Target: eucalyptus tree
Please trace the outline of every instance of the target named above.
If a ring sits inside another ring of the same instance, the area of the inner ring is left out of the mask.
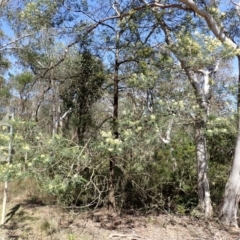
[[[230,55],[226,52],[230,50],[230,47],[226,47],[226,49],[216,40],[212,40],[204,34],[198,39],[191,39],[197,33],[193,34],[192,33],[198,24],[198,20],[190,13],[191,8],[181,5],[177,5],[155,3],[155,5],[146,1],[143,1],[147,7],[153,9],[153,13],[157,13],[157,9],[176,7],[190,12],[178,11],[178,18],[182,19],[180,23],[174,20],[174,16],[171,11],[163,10],[158,12],[158,23],[164,31],[166,38],[166,42],[168,45],[168,49],[173,52],[178,59],[181,65],[181,67],[185,72],[195,92],[197,103],[199,107],[198,121],[196,121],[196,142],[198,169],[198,183],[199,203],[200,209],[204,211],[206,216],[210,216],[212,212],[207,176],[207,151],[205,134],[207,118],[209,114],[210,100],[211,96],[210,89],[212,80],[210,78],[214,76],[213,74],[217,71],[220,59],[233,56],[230,51]],[[199,29],[202,32],[209,35],[206,28],[202,25]],[[179,36],[172,34],[177,31]],[[184,32],[181,34],[180,28]],[[181,24],[185,27],[181,28]],[[203,49],[201,53],[201,48]]]
[[[194,55],[196,52],[191,53],[191,51],[197,51],[197,42],[194,42],[188,34],[187,32],[181,33],[181,30],[179,36],[174,38],[179,39],[175,42],[170,29],[171,29],[165,22],[162,18],[160,24],[165,34],[166,42],[171,50],[175,55],[180,63],[182,68],[185,72],[194,90],[199,110],[195,117],[195,130],[196,152],[198,175],[198,195],[199,207],[202,212],[204,212],[205,216],[208,217],[212,215],[212,209],[210,197],[209,182],[207,175],[207,152],[206,139],[205,135],[207,118],[209,114],[210,85],[209,80],[209,76],[211,72],[207,70],[203,70],[204,67],[205,66],[198,62],[194,62]],[[185,47],[184,41],[187,41],[188,43],[187,49],[183,48]],[[199,59],[200,52],[199,51],[198,56]],[[215,72],[218,69],[214,69]],[[191,61],[191,64],[188,62]]]
[[[216,37],[226,45],[232,53],[232,56],[236,56],[238,60],[238,65],[240,66],[239,38],[239,24],[240,17],[239,10],[238,6],[233,5],[230,9],[225,12],[221,10],[221,4],[225,5],[225,2],[199,2],[195,2],[191,0],[181,0],[182,3],[200,16],[204,19],[208,27]],[[240,145],[240,120],[239,115],[240,93],[239,89],[238,92],[237,98],[238,106],[238,131],[235,148],[233,163],[230,175],[225,188],[225,191],[219,215],[222,220],[228,225],[232,225],[237,227],[237,214],[239,201],[240,185],[239,173],[240,171],[240,151],[239,153]],[[238,81],[240,83],[240,73],[238,73]],[[240,88],[240,84],[238,83],[238,89]]]
[[[182,1],[174,1],[169,4],[164,4],[156,2],[152,3],[147,1],[141,1],[149,8],[153,8],[154,12],[158,9],[176,8],[190,12],[195,12],[201,16],[205,19],[207,24],[210,29],[216,36],[219,40],[223,42],[230,52],[231,57],[235,55],[240,56],[237,50],[238,46],[235,42],[237,40],[237,36],[238,28],[231,23],[236,20],[239,16],[237,12],[235,11],[236,18],[231,20],[228,22],[224,22],[224,14],[221,15],[219,10],[217,8],[217,2],[208,2],[208,3],[201,1],[199,4],[191,0],[184,0]],[[227,223],[232,223],[236,226],[236,217],[237,203],[239,200],[235,200],[238,195],[239,187],[236,186],[236,182],[239,182],[237,177],[238,167],[237,160],[234,161],[234,166],[232,169],[232,173],[226,187],[226,191],[225,195],[224,204],[222,205],[221,216],[225,219]],[[201,106],[205,109],[205,114],[207,107],[207,99],[204,100],[206,91],[209,91],[209,85],[205,85],[204,91],[202,93],[199,90],[199,83],[198,81],[188,68],[188,64],[182,61],[182,65],[192,84],[195,89],[197,98]],[[209,76],[210,72],[208,70],[202,71],[202,70],[198,73],[202,72],[205,84]],[[236,150],[234,159],[238,159],[238,140],[235,150]],[[228,37],[223,26],[223,22],[224,24],[229,27]],[[185,14],[180,11],[179,12],[180,17]],[[171,22],[175,22],[172,18],[167,20]],[[189,20],[193,19],[189,13]],[[203,169],[207,169],[206,164]],[[206,197],[209,198],[208,194],[207,192]],[[201,25],[201,29],[205,26]],[[186,46],[189,43],[185,43]],[[192,49],[193,52],[196,49]],[[166,28],[165,31],[166,34]]]

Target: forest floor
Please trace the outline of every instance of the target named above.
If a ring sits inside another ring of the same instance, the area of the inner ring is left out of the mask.
[[[47,205],[37,200],[36,196],[24,194],[17,195],[15,190],[15,195],[9,194],[7,205],[8,221],[0,230],[0,240],[26,240],[84,240],[240,240],[240,231],[233,229],[227,229],[215,220],[208,221],[191,216],[187,216],[172,214],[165,214],[141,216],[135,212],[131,214],[124,214],[110,213],[105,209],[101,209],[93,211],[80,212],[66,210],[52,205]],[[0,202],[2,198],[0,194]]]

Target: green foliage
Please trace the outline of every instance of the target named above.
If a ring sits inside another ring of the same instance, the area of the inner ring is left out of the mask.
[[[14,81],[14,85],[15,85],[17,89],[21,91],[23,89],[24,89],[25,86],[31,83],[32,83],[32,82],[34,78],[33,74],[29,72],[24,72],[20,74],[15,77]]]
[[[8,87],[1,87],[0,90],[0,94],[1,98],[6,99],[8,99],[11,95]]]
[[[212,199],[216,199],[214,201],[217,207],[221,203],[222,197],[224,190],[225,185],[230,172],[231,163],[232,163],[236,138],[237,126],[236,121],[236,116],[230,117],[212,117],[208,124],[207,136],[209,157],[209,175],[211,180],[210,184]]]
[[[231,58],[234,56],[233,49],[226,44],[222,44],[220,40],[211,36],[207,35],[204,33],[200,33],[196,31],[194,32],[187,32],[185,26],[176,34],[177,42],[173,44],[170,47],[181,60],[187,62],[188,65],[194,69],[198,69],[213,64],[221,55],[221,58]]]
[[[195,148],[192,140],[190,136],[186,136],[182,133],[175,135],[171,145],[166,145],[161,142],[158,136],[160,126],[164,124],[154,115],[148,115],[136,120],[134,114],[126,111],[119,122],[119,127],[120,139],[115,139],[111,132],[102,131],[101,135],[103,139],[97,145],[97,151],[102,154],[102,157],[106,156],[110,157],[113,153],[116,158],[116,167],[115,171],[116,177],[116,193],[118,204],[122,207],[127,209],[132,208],[140,208],[152,210],[154,209],[158,211],[168,209],[175,211],[177,210],[177,205],[183,205],[188,209],[196,205],[197,199],[195,193],[197,180],[196,179],[196,169],[193,163],[195,160]],[[171,202],[168,207],[169,197]]]
[[[0,55],[0,70],[1,72],[5,72],[11,65],[9,61],[6,59],[2,57],[4,56]]]
[[[157,77],[156,73],[155,73],[152,71],[150,71],[145,68],[147,66],[144,66],[146,74],[140,73],[139,74],[133,73],[127,80],[127,84],[131,87],[138,87],[136,88],[146,90],[150,88],[151,88],[156,85]]]
[[[16,104],[17,116],[21,116],[38,114],[39,122],[24,122],[20,119],[14,123],[15,134],[13,144],[15,154],[12,164],[0,164],[0,179],[3,181],[23,178],[36,179],[40,189],[54,196],[60,204],[77,205],[82,207],[106,205],[109,186],[109,160],[114,159],[115,170],[114,183],[117,206],[124,208],[135,208],[147,210],[172,210],[182,214],[190,211],[197,203],[197,183],[195,147],[193,138],[194,122],[201,110],[197,104],[194,93],[179,62],[183,63],[192,71],[206,70],[220,58],[228,59],[238,54],[238,50],[233,49],[228,42],[222,43],[210,34],[201,20],[189,12],[168,9],[158,13],[149,7],[145,10],[137,11],[139,3],[133,1],[121,3],[120,9],[125,13],[120,19],[107,18],[114,14],[110,1],[100,1],[102,5],[97,7],[87,1],[73,1],[25,0],[15,8],[9,10],[9,14],[12,25],[16,32],[16,37],[30,33],[27,37],[19,38],[13,54],[20,59],[20,64],[25,68],[23,72],[16,76],[6,80],[2,77],[0,83],[0,97],[2,114],[10,99]],[[214,202],[218,203],[226,180],[232,155],[236,131],[234,118],[222,118],[210,116],[206,132],[210,162],[209,166],[211,179],[210,183]],[[119,104],[116,134],[111,131],[112,121],[108,121],[112,112],[112,80],[118,72]],[[208,11],[219,23],[223,20],[229,21],[235,12],[222,13],[215,7],[209,7]],[[8,135],[0,134],[0,149],[4,160],[7,155]],[[170,119],[174,121],[170,144],[164,144],[161,139],[167,131]],[[164,21],[168,24],[173,42],[168,44],[169,38],[163,45],[164,33],[160,23]],[[0,70],[5,71],[9,66],[8,61],[0,55]],[[49,134],[57,121],[62,128],[53,137]],[[222,94],[213,92],[213,99],[208,99],[213,105]],[[197,84],[192,82],[196,89],[204,90],[203,78]],[[152,93],[152,109],[148,109],[150,89]],[[232,35],[238,28],[229,24]],[[219,80],[212,76],[211,87]],[[229,83],[229,89],[235,92],[236,87]],[[20,94],[21,102],[15,93],[16,89]],[[5,36],[0,32],[1,39]],[[117,34],[120,39],[116,42]],[[216,111],[220,109],[216,104]],[[237,16],[234,21],[238,23]]]
[[[36,180],[40,189],[55,197],[59,204],[75,204],[83,206],[97,206],[105,202],[108,187],[107,183],[108,161],[109,157],[114,153],[116,157],[116,195],[119,206],[126,208],[130,207],[151,209],[158,205],[157,210],[162,210],[168,208],[169,195],[171,199],[171,210],[176,210],[176,205],[183,204],[190,208],[196,200],[193,195],[194,189],[191,184],[195,180],[195,168],[192,164],[194,157],[194,147],[191,143],[191,139],[180,135],[175,137],[171,146],[163,145],[156,136],[148,133],[155,131],[156,118],[151,115],[145,116],[139,120],[135,120],[127,115],[125,115],[119,124],[121,131],[121,139],[114,139],[111,133],[102,131],[98,140],[90,141],[83,147],[79,146],[60,135],[56,135],[52,137],[40,132],[39,128],[35,123],[18,121],[14,122],[15,134],[13,144],[15,151],[13,162],[9,165],[1,164],[1,172],[0,176],[1,180],[11,180],[25,178],[31,178]]]
[[[77,167],[81,162],[83,167],[85,163],[85,156],[81,154],[81,150],[73,144],[57,135],[53,138],[48,137],[39,132],[38,131],[38,127],[33,123],[28,122],[28,123],[16,121],[14,125],[15,130],[15,134],[13,142],[13,145],[15,152],[12,163],[9,165],[1,165],[1,174],[0,178],[3,180],[12,180],[18,178],[22,178],[31,177],[37,180],[41,187],[43,189],[53,195],[58,194],[59,199],[64,195],[66,195],[70,188],[76,188],[76,185],[86,182],[77,169]],[[23,131],[27,134],[22,135]],[[0,138],[4,141],[3,137]]]
[[[234,149],[234,144],[236,136],[237,131],[236,126],[237,126],[236,121],[236,117],[232,116],[233,117],[212,117],[208,124],[207,136],[209,147],[209,158],[210,162],[216,162],[219,164],[228,164],[232,160]]]
[[[72,109],[69,120],[69,125],[65,127],[69,127],[70,124],[72,129],[77,132],[78,141],[79,145],[84,143],[84,135],[87,130],[89,126],[93,125],[91,114],[91,106],[102,96],[101,88],[106,78],[104,67],[101,61],[90,53],[88,50],[84,50],[82,53],[76,54],[70,57],[66,62],[63,67],[65,71],[60,71],[61,78],[66,78],[65,82],[61,84],[61,88],[59,96],[63,103],[64,110]]]
[[[42,26],[48,27],[51,25],[51,21],[54,16],[55,15],[58,8],[61,4],[61,2],[59,1],[52,2],[52,1],[45,0],[41,1],[33,1],[25,2],[24,6],[20,12],[18,14],[20,19],[26,23],[27,23],[29,27],[31,26],[33,30],[36,30],[41,29]]]

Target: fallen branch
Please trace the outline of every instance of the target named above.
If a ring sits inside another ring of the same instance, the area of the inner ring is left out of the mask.
[[[122,234],[114,233],[110,235],[108,239],[110,240],[118,238],[119,239],[123,239],[134,240],[141,239],[142,237],[138,235],[134,234],[135,235],[126,234],[128,235],[124,234]],[[144,237],[144,239],[150,239],[145,237]]]

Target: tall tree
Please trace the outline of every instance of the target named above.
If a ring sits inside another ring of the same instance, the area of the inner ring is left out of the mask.
[[[190,8],[205,20],[209,28],[217,38],[232,49],[233,56],[237,56],[239,69],[240,71],[240,63],[239,40],[239,23],[237,27],[237,25],[225,24],[224,17],[221,18],[220,4],[216,5],[216,2],[208,3],[204,2],[203,5],[197,3],[191,0],[179,0],[184,4]],[[239,71],[238,80],[238,91],[237,100],[238,110],[238,132],[235,147],[235,151],[234,156],[233,163],[230,175],[225,188],[225,191],[219,215],[225,224],[229,225],[238,226],[237,220],[237,216],[240,192],[240,132],[240,73]],[[233,18],[239,22],[239,18],[240,16],[238,11],[235,7],[228,12],[231,13]],[[234,26],[234,29],[228,27],[230,26]]]
[[[202,54],[197,50],[201,48],[196,41],[192,39],[190,34],[186,32],[182,33],[178,36],[176,36],[177,42],[175,43],[172,36],[171,30],[162,18],[159,22],[165,34],[166,38],[166,42],[171,50],[173,52],[180,63],[187,76],[188,79],[192,86],[194,90],[197,104],[198,104],[199,110],[195,117],[195,131],[196,153],[197,164],[198,180],[198,193],[199,209],[204,213],[206,217],[212,216],[212,208],[210,196],[209,182],[207,173],[208,169],[207,149],[206,136],[205,136],[207,120],[209,115],[210,101],[210,73],[217,71],[217,65],[210,71],[207,67],[207,63],[201,62],[200,57],[198,57],[199,62],[195,61],[196,55],[200,56]],[[188,47],[184,44],[188,41]],[[204,57],[206,58],[207,51],[206,51]],[[202,46],[203,49],[206,46]],[[190,59],[191,65],[189,62]]]

